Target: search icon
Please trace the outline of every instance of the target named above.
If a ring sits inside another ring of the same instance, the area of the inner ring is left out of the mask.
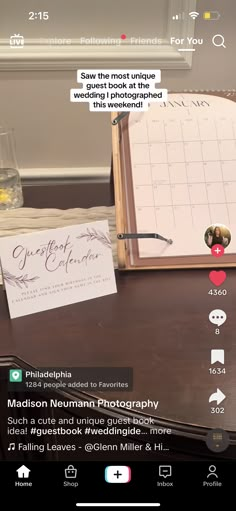
[[[221,46],[225,48],[226,48],[225,43],[224,45],[225,41],[225,40],[224,36],[220,34],[217,34],[213,36],[212,41],[213,45],[217,47],[221,47]]]

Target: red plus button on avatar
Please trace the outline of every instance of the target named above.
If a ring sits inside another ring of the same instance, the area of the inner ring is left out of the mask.
[[[224,253],[224,248],[223,246],[219,244],[215,244],[211,249],[211,252],[214,257],[221,257]]]

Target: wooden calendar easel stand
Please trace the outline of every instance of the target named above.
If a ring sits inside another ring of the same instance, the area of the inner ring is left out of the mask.
[[[208,225],[225,224],[230,229],[232,237],[230,244],[225,250],[224,256],[220,258],[213,257],[210,249],[204,244],[204,227],[197,247],[195,230],[186,228],[189,237],[188,244],[193,245],[191,249],[187,246],[189,253],[181,253],[181,246],[186,247],[176,235],[173,247],[166,248],[162,242],[138,240],[117,240],[118,261],[119,269],[124,270],[152,269],[205,268],[232,267],[236,266],[236,224],[236,192],[234,202],[230,200],[236,191],[236,178],[232,173],[236,171],[236,91],[229,92],[173,93],[168,96],[172,107],[156,111],[163,117],[155,116],[155,110],[152,118],[148,113],[130,113],[117,124],[112,126],[113,166],[117,233],[157,232],[165,236],[171,236],[165,225],[162,229],[158,223],[149,225],[145,224],[146,209],[138,203],[147,188],[154,191],[154,201],[148,209],[151,217],[161,218],[165,207],[171,215],[174,210],[183,212],[184,204],[181,203],[181,196],[177,196],[179,203],[175,204],[175,196],[182,189],[189,190],[189,202],[186,206],[186,226],[190,210],[196,216],[203,206],[211,213],[222,210],[223,221],[215,217],[204,224],[206,229]],[[212,194],[214,200],[205,204],[202,195],[199,200],[200,206],[192,198],[198,191],[195,181],[183,183],[162,181],[164,176],[156,177],[157,182],[145,182],[145,174],[153,165],[156,174],[171,167],[172,172],[180,166],[174,161],[175,153],[179,155],[184,146],[185,159],[180,165],[188,171],[199,166],[199,187],[206,196]],[[158,154],[157,149],[167,153],[166,161],[159,160],[153,164],[151,160],[142,164],[144,179],[143,187],[135,182],[135,167],[139,169],[138,153],[145,160],[141,150],[151,147],[153,154]],[[168,141],[169,128],[178,122],[185,137],[192,131],[192,139],[172,140]],[[172,204],[158,204],[158,191],[170,189],[172,196]],[[211,129],[208,137],[203,133],[214,121],[216,128],[215,140]],[[198,151],[202,147],[202,159],[198,161],[197,156],[191,161],[188,155]],[[224,190],[219,199],[219,206],[217,211],[214,194],[219,190]],[[222,182],[217,186],[217,168],[222,169]],[[152,137],[151,141],[145,138],[151,123]],[[137,145],[134,138],[137,134],[140,146],[136,156],[134,152]],[[200,176],[213,169],[212,179]],[[111,117],[112,122],[120,114],[114,111]],[[166,139],[161,140],[160,130],[165,131]],[[155,141],[156,125],[160,133]],[[215,147],[219,154],[219,162],[215,156]],[[147,130],[144,123],[144,115],[147,120]],[[140,122],[140,133],[136,130]],[[223,131],[222,140],[218,135]],[[173,110],[173,120],[169,117]],[[234,138],[226,138],[231,136],[234,130]],[[195,135],[199,129],[200,136]],[[199,225],[202,220],[199,214]],[[210,161],[212,151],[213,162]],[[228,215],[225,223],[226,211]],[[159,217],[157,213],[160,209]]]

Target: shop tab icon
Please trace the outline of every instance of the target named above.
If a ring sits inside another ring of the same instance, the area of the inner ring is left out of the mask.
[[[73,465],[69,465],[65,470],[65,475],[66,479],[76,479],[77,477],[77,470]]]

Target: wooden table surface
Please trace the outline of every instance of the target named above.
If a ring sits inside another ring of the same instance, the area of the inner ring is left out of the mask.
[[[235,329],[236,269],[227,269],[227,279],[224,286],[227,290],[227,296],[212,296],[207,293],[213,287],[208,278],[209,270],[148,271],[116,273],[118,293],[113,295],[21,318],[10,321],[4,291],[0,289],[0,355],[16,355],[35,367],[66,366],[117,366],[134,367],[134,392],[117,392],[98,394],[111,399],[159,400],[157,416],[173,421],[213,428],[220,428],[236,432],[236,342]],[[97,205],[111,205],[113,201],[110,184],[79,185],[25,187],[24,194],[26,207],[53,207],[57,208],[90,207]],[[209,375],[211,350],[215,348],[225,348],[225,362],[226,374]],[[211,414],[209,397],[218,387],[226,396],[223,414]],[[220,336],[214,333],[215,328],[208,320],[209,311],[219,308],[225,310],[228,319],[220,330]],[[148,409],[150,415],[155,415],[155,411]]]

